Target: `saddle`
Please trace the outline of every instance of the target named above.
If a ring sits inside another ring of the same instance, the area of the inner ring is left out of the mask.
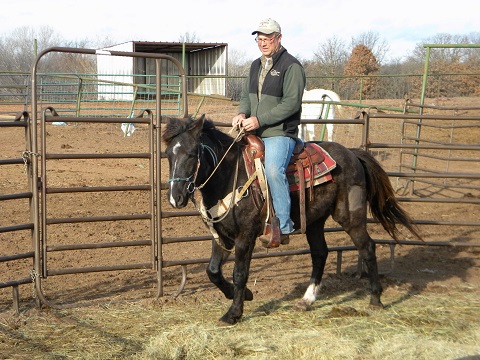
[[[291,192],[298,191],[299,195],[300,225],[302,234],[306,232],[306,212],[307,202],[305,197],[306,189],[309,189],[309,196],[308,201],[312,201],[313,197],[313,187],[322,183],[332,180],[330,172],[336,167],[336,163],[326,151],[322,147],[315,143],[304,143],[302,140],[298,139],[287,169],[287,178],[289,182]],[[262,196],[265,203],[269,210],[264,231],[264,235],[269,236],[275,236],[280,233],[271,227],[278,222],[274,214],[268,195],[268,189],[262,184],[263,174],[263,162],[265,150],[263,141],[257,136],[252,134],[248,134],[243,137],[246,144],[243,150],[244,160],[249,178],[257,171],[257,179],[253,181],[252,185],[256,184],[262,191]],[[259,172],[262,172],[259,177]]]

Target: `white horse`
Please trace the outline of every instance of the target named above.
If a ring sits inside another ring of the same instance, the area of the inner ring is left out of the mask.
[[[335,119],[335,107],[340,111],[341,106],[339,105],[328,103],[332,101],[337,102],[341,101],[339,95],[331,90],[321,89],[314,89],[310,90],[304,90],[303,98],[301,119],[307,119],[311,120],[322,119]],[[322,139],[315,139],[315,124],[304,124],[300,126],[300,137],[304,140],[324,140]],[[333,141],[333,124],[326,124],[328,139],[328,141]],[[307,101],[324,101],[327,103],[310,103]]]

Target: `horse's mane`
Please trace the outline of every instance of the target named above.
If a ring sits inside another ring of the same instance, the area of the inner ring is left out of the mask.
[[[162,140],[167,144],[174,138],[178,135],[186,131],[193,122],[193,118],[167,118],[167,123],[162,135]]]
[[[206,119],[203,126],[203,131],[210,139],[215,140],[224,148],[226,148],[230,146],[234,140],[231,136],[224,132],[223,132],[216,128],[212,120]]]
[[[193,125],[196,119],[191,118],[193,117],[186,118],[168,118],[167,124],[165,129],[162,135],[162,140],[167,144],[174,138],[184,132],[189,130]],[[211,119],[204,119],[203,125],[202,132],[207,136],[213,140],[215,140],[220,143],[223,147],[228,146],[232,143],[233,140],[231,136],[217,129]]]

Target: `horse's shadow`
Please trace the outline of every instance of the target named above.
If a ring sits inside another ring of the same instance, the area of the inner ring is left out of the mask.
[[[448,281],[456,278],[458,282],[468,283],[468,272],[470,268],[477,266],[476,259],[480,251],[473,249],[466,252],[466,248],[451,246],[396,245],[393,267],[389,255],[378,259],[381,281],[385,292],[391,289],[401,288],[397,295],[389,295],[382,298],[385,309],[393,307],[406,301],[415,296],[432,290],[445,292],[450,291]],[[348,305],[352,300],[365,299],[365,306],[368,306],[369,288],[368,277],[364,274],[358,275],[357,270],[357,265],[347,265],[339,275],[327,272],[324,275],[320,292],[315,303],[308,310],[314,310],[332,306]],[[291,290],[281,297],[263,303],[254,310],[250,316],[263,316],[285,308],[295,308],[295,303],[301,299],[307,288],[309,274],[305,273],[304,280],[302,284],[293,285]],[[472,238],[467,230],[451,240],[453,245],[456,239],[463,241],[467,238]],[[377,245],[381,253],[389,251],[386,245],[381,246]]]
[[[480,250],[471,249],[467,252],[465,248],[452,246],[424,246],[396,245],[394,264],[392,269],[388,245],[377,245],[378,266],[384,291],[390,288],[402,288],[398,296],[384,296],[383,301],[386,309],[402,303],[419,294],[427,292],[434,288],[440,291],[448,291],[447,285],[441,283],[456,277],[458,282],[468,282],[468,272],[471,267],[477,266]],[[297,255],[281,257],[283,263],[297,262],[296,270],[281,268],[282,264],[266,262],[256,258],[252,262],[252,271],[249,286],[253,286],[256,275],[271,270],[272,265],[279,267],[269,281],[275,281],[275,277],[288,276],[288,280],[282,279],[283,284],[290,280],[290,289],[283,295],[265,302],[255,308],[253,312],[245,317],[260,316],[277,311],[282,308],[294,308],[296,301],[301,299],[307,288],[311,269],[309,258],[298,263]],[[312,306],[313,310],[319,309],[333,305],[347,305],[354,299],[365,299],[365,305],[368,305],[369,285],[367,276],[357,276],[357,264],[350,264],[343,267],[339,275],[335,274],[332,266],[327,267],[322,283],[322,287],[317,300]],[[140,290],[150,289],[148,297],[152,295],[151,289],[157,286],[149,271],[120,282],[117,287],[112,288],[111,280],[100,281],[91,286],[82,286],[72,290],[55,292],[53,302],[59,302],[63,305],[71,305],[114,297]],[[181,296],[188,296],[212,289],[214,285],[209,282],[205,274],[206,264],[198,264],[188,267],[189,280]],[[474,230],[465,230],[450,240],[453,244],[457,241],[466,241],[475,238]],[[178,280],[179,272],[172,269],[165,276],[164,281],[175,284]],[[335,256],[332,252],[327,261],[331,265],[335,260]],[[190,276],[197,279],[192,287]],[[254,295],[254,302],[258,299]]]

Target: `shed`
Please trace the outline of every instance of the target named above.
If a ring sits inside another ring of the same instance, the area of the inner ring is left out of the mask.
[[[164,42],[130,41],[104,48],[101,50],[166,54],[175,58],[183,65],[187,79],[187,91],[208,95],[215,94],[226,96],[226,81],[228,57],[228,43],[198,43]],[[131,57],[115,57],[104,55],[97,55],[97,73],[100,80],[105,80],[109,82],[122,83],[128,85],[100,85],[98,91],[101,98],[105,99],[128,100],[133,100],[132,85],[143,84],[155,84],[155,59]],[[178,70],[172,62],[162,61],[162,88],[174,86],[179,84]],[[145,94],[142,90],[140,94]]]

